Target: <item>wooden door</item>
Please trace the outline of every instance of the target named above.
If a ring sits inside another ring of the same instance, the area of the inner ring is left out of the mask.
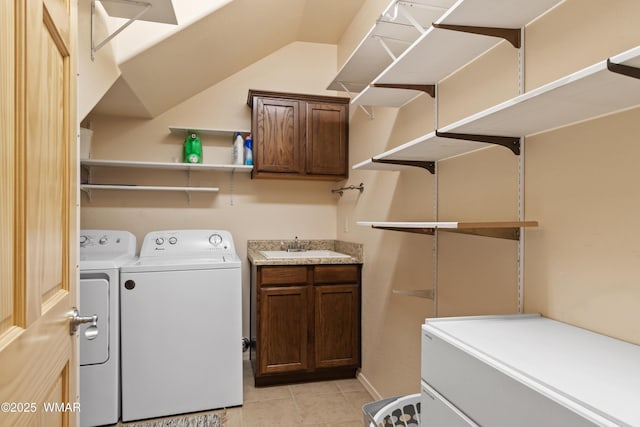
[[[301,125],[300,106],[298,101],[278,98],[256,97],[253,108],[253,127],[254,176],[262,173],[287,174],[302,174],[304,168],[301,141]]]
[[[1,161],[0,202],[0,391],[0,425],[57,426],[75,425],[78,416],[76,338],[69,335],[68,311],[76,304],[77,260],[77,213],[76,64],[75,59],[77,2],[70,0],[0,0],[0,104]]]
[[[308,102],[306,106],[306,134],[307,138],[306,151],[306,173],[314,175],[348,176],[348,123],[347,107],[343,104]]]
[[[259,296],[259,319],[258,362],[260,374],[300,372],[309,369],[308,356],[308,346],[309,290],[310,286],[305,285],[301,286],[289,286],[266,288],[261,288]]]
[[[315,313],[315,368],[322,368],[359,366],[360,342],[360,311],[359,284],[335,285],[314,285]]]

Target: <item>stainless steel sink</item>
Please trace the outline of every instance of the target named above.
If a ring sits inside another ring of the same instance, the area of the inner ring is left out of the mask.
[[[260,251],[260,253],[268,259],[290,259],[313,258],[349,258],[352,256],[329,250],[308,250],[291,252],[284,250],[280,251]]]

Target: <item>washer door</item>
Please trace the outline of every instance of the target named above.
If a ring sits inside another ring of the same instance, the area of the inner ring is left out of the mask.
[[[105,363],[109,358],[109,330],[110,326],[109,317],[109,283],[107,279],[102,278],[80,279],[80,316],[89,316],[98,315],[98,336],[90,341],[85,334],[89,324],[82,324],[79,329],[80,343],[80,365],[89,365]]]

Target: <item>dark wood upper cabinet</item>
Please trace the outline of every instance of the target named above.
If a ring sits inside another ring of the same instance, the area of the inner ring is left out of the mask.
[[[253,156],[254,166],[252,178],[316,179],[327,180],[340,180],[348,177],[348,98],[296,94],[250,90],[247,102],[252,109]]]

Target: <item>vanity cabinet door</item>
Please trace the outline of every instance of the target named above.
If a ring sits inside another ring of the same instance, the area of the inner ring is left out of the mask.
[[[358,284],[341,284],[339,285],[320,285],[314,286],[315,318],[315,336],[314,343],[316,368],[325,368],[355,366],[359,366],[360,354],[360,293]]]
[[[308,350],[309,286],[300,286],[265,287],[260,290],[259,313],[259,370],[261,374],[298,372],[309,370]]]

